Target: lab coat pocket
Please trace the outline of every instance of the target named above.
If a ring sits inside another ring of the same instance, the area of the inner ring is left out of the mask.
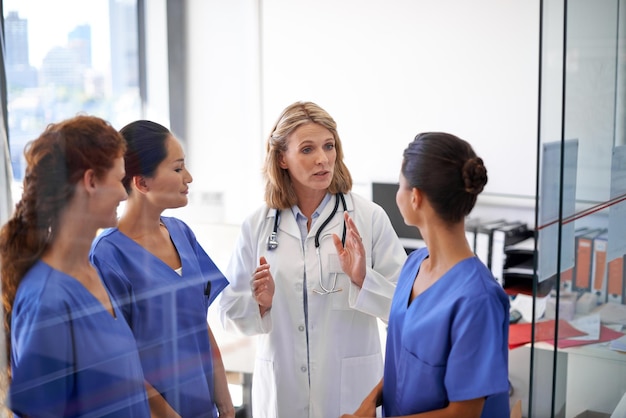
[[[340,409],[341,413],[353,413],[360,405],[365,398],[382,378],[383,368],[382,357],[380,353],[356,357],[345,358],[341,360],[340,395]]]
[[[350,280],[347,274],[343,272],[339,258],[337,254],[328,254],[328,273],[323,276],[323,284],[325,288],[331,290],[334,285],[335,290],[340,289],[342,290],[325,295],[331,298],[331,302],[332,309],[339,310],[346,310],[350,309],[349,302],[349,294]],[[318,283],[318,287],[322,287]]]
[[[252,388],[252,395],[253,399],[262,400],[262,402],[252,402],[253,416],[261,418],[274,418],[278,416],[277,403],[277,392],[274,365],[274,361],[257,358],[255,363]]]
[[[332,309],[339,310],[350,310],[350,288],[352,285],[349,277],[342,269],[338,254],[329,254],[328,259],[329,273],[324,276],[324,286],[328,289],[332,288],[336,276],[336,289],[342,289],[341,291],[329,294],[332,302]],[[372,261],[371,257],[366,257],[366,265],[368,268],[372,266]],[[353,289],[354,298],[356,294]]]

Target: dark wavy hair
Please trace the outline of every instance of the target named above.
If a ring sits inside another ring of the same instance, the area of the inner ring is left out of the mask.
[[[50,124],[38,138],[28,144],[24,152],[27,166],[23,183],[23,193],[10,219],[0,230],[0,273],[2,284],[2,299],[4,310],[4,323],[9,367],[5,384],[10,380],[11,315],[16,292],[23,277],[54,241],[57,231],[60,213],[73,198],[76,185],[88,169],[94,170],[96,177],[103,178],[113,166],[115,159],[119,158],[125,153],[125,142],[119,133],[106,121],[97,117],[80,115],[58,123]]]

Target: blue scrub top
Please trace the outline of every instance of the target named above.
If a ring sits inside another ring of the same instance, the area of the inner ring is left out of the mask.
[[[482,417],[509,417],[508,380],[508,352],[509,302],[508,297],[487,268],[475,256],[459,262],[429,288],[409,303],[413,284],[422,262],[428,255],[428,250],[424,248],[410,253],[401,273],[391,307],[388,330],[383,387],[383,416],[401,416],[445,408],[450,402],[486,397]]]
[[[184,223],[176,218],[162,217],[162,221],[166,227],[182,261],[182,276],[116,228],[106,230],[97,237],[92,247],[91,256],[102,277],[122,306],[122,310],[136,338],[145,376],[148,381],[182,417],[217,417],[217,411],[214,402],[214,388],[212,351],[208,335],[207,311],[210,304],[228,284],[227,280],[197,241],[191,229]]]
[[[144,378],[134,338],[115,301],[111,300],[115,317],[76,279],[54,269],[42,261],[38,261],[26,274],[18,288],[12,312],[11,355],[12,380],[9,391],[9,403],[16,416],[51,417],[149,417],[150,413],[144,386]]]

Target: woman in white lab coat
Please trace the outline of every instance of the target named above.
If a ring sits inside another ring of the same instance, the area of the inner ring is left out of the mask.
[[[271,417],[338,417],[343,413],[353,411],[382,377],[383,364],[377,317],[386,322],[398,276],[406,254],[384,210],[367,199],[350,192],[353,180],[343,161],[343,153],[335,122],[327,112],[312,102],[297,102],[284,109],[268,139],[264,172],[266,181],[265,204],[244,221],[239,239],[226,273],[231,285],[223,292],[220,303],[221,318],[226,329],[249,335],[259,335],[252,387],[252,408],[254,418]]]

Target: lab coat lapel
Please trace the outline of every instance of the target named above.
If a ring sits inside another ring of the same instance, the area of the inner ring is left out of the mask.
[[[283,233],[290,235],[300,240],[300,231],[292,211],[291,209],[285,209],[280,211],[279,230],[278,237]],[[274,220],[273,216],[270,220],[273,225]]]
[[[333,195],[331,198],[323,209],[320,215],[317,219],[309,232],[309,237],[314,237],[317,233],[319,229],[324,223],[332,213],[334,209],[337,197]],[[343,212],[344,212],[342,203],[339,201],[337,212],[329,222],[324,227],[324,229],[320,235],[324,235],[329,232],[334,231],[336,233],[336,228],[342,224],[343,220]],[[337,234],[340,235],[340,232]]]

